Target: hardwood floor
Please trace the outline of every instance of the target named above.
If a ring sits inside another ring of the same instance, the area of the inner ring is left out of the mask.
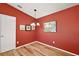
[[[74,55],[61,51],[54,48],[51,48],[42,44],[35,42],[37,43],[30,44],[16,49],[2,53],[0,53],[0,56],[72,56]]]

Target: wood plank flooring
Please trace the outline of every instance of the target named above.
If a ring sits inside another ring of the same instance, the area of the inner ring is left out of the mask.
[[[51,48],[42,44],[36,42],[36,43],[31,44],[24,46],[20,48],[19,48],[9,51],[2,53],[0,53],[0,56],[72,56],[74,55],[61,51],[54,48]]]

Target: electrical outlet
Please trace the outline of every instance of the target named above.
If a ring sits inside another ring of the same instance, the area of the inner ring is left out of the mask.
[[[19,41],[17,41],[17,44],[19,44]]]
[[[55,44],[55,41],[51,42],[54,44]]]

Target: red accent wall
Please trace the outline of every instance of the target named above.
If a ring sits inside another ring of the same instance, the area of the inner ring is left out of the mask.
[[[79,5],[73,7],[60,11],[55,13],[44,17],[38,19],[41,25],[41,26],[37,28],[37,32],[38,32],[37,36],[37,40],[44,43],[48,44],[52,46],[56,46],[55,47],[63,49],[74,53],[79,54]],[[56,20],[57,24],[57,32],[56,33],[44,32],[43,29],[43,23],[50,21],[54,21],[52,20]],[[51,42],[55,41],[57,43],[54,44]]]
[[[16,18],[16,25],[17,23],[16,28],[17,28],[16,31],[16,40],[19,41],[19,44],[15,44],[18,46],[25,44],[30,42],[35,41],[35,31],[20,31],[19,29],[19,25],[22,24],[28,24],[32,23],[35,19],[32,17],[24,13],[9,5],[4,3],[2,5],[0,2],[0,14],[7,14],[5,15],[15,16]]]

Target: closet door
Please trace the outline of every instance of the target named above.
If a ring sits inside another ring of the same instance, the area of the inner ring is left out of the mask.
[[[16,17],[14,17],[6,15],[0,14],[0,52],[5,52],[11,50],[11,49],[15,49],[16,47]]]

